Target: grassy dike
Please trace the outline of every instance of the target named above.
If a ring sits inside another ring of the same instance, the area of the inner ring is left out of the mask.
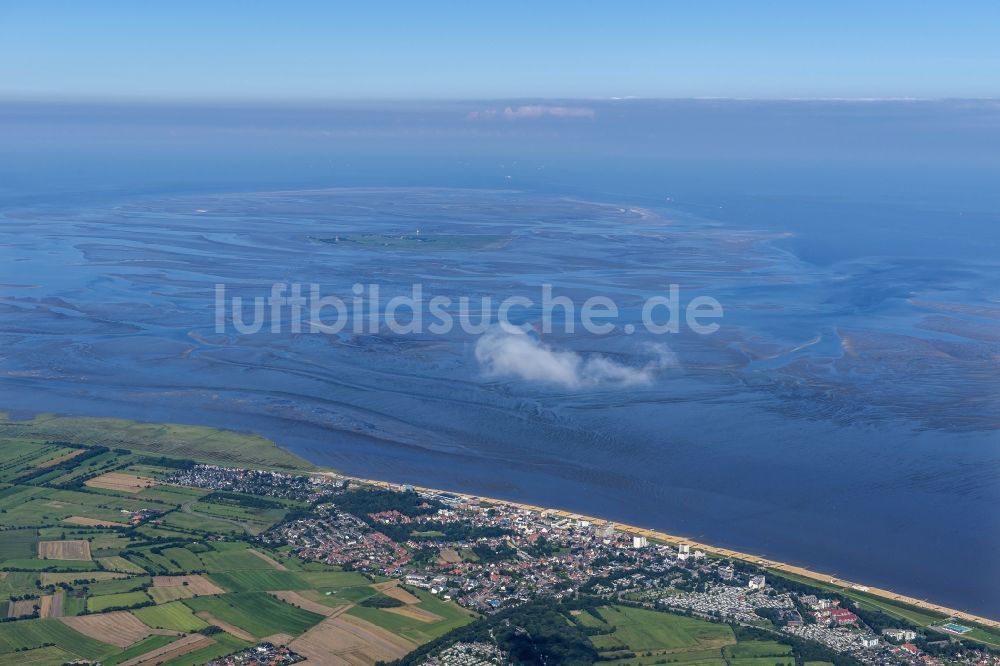
[[[11,420],[8,415],[0,413],[0,444],[19,441],[67,441],[85,445],[127,449],[147,454],[194,460],[200,462],[273,470],[316,471],[317,466],[278,446],[272,441],[258,435],[217,429],[209,427],[162,423],[149,423],[110,418],[70,417],[40,414],[29,420]]]

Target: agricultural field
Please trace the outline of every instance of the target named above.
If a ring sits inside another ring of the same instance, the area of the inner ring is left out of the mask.
[[[72,654],[81,659],[100,660],[117,652],[117,648],[113,645],[97,640],[81,633],[68,626],[60,619],[30,619],[0,624],[0,662],[14,659],[13,654],[21,651],[48,646],[52,646]]]
[[[246,647],[261,637],[283,635],[290,641],[323,621],[327,616],[291,605],[269,594],[268,590],[299,589],[319,594],[319,589],[371,588],[368,577],[323,565],[304,565],[282,553],[251,549],[244,539],[263,530],[304,503],[162,484],[177,468],[191,463],[163,458],[207,438],[223,460],[226,446],[238,444],[242,457],[247,438],[211,430],[125,425],[130,437],[149,439],[142,445],[146,454],[124,449],[122,440],[101,438],[84,419],[81,446],[66,446],[9,437],[16,429],[44,430],[46,438],[71,426],[68,420],[44,418],[6,429],[0,443],[4,456],[0,471],[0,599],[28,597],[2,603],[5,617],[10,607],[15,615],[56,608],[63,617],[11,620],[0,625],[0,663],[37,664],[61,664],[81,659],[98,660],[109,665],[165,662],[187,666]],[[270,467],[310,467],[263,440],[255,440],[256,455]],[[198,634],[213,624],[224,631],[210,636]],[[233,541],[215,541],[218,534],[232,534]],[[58,604],[50,601],[59,587]],[[292,563],[295,570],[288,570],[282,560]]]
[[[413,590],[417,603],[404,602],[403,606],[392,608],[371,608],[357,604],[347,611],[347,615],[362,619],[418,645],[428,642],[474,620],[474,614],[449,601],[443,601],[428,592],[421,590]]]
[[[177,655],[173,652],[169,653],[166,661],[157,660],[149,663],[149,666],[156,664],[162,664],[162,666],[191,666],[191,664],[203,664],[210,660],[227,655],[248,647],[252,642],[242,640],[223,632],[209,637],[202,637],[197,650],[190,650],[190,646],[185,647],[182,654]]]
[[[574,620],[581,626],[601,630],[614,629],[609,633],[591,635],[590,640],[604,658],[609,658],[621,666],[647,666],[660,663],[674,663],[686,666],[792,666],[796,663],[790,646],[776,641],[760,640],[737,640],[732,631],[727,625],[711,623],[700,619],[650,610],[615,605],[599,607],[595,612],[579,611]]]
[[[217,620],[230,624],[258,638],[277,633],[300,634],[324,619],[321,615],[292,606],[264,592],[243,592],[214,596],[190,598],[178,603],[185,604],[210,623]]]
[[[150,601],[150,597],[142,591],[135,591],[133,592],[128,592],[95,596],[88,597],[86,606],[88,611],[92,613],[96,613],[113,608],[126,608]]]
[[[187,632],[197,631],[208,626],[206,622],[195,615],[191,608],[178,601],[137,609],[131,612],[145,624],[154,629],[166,629]]]
[[[173,601],[188,598],[195,596],[189,587],[180,586],[174,587],[156,587],[150,588],[147,592],[156,604],[164,604]]]
[[[144,569],[130,562],[124,558],[119,556],[112,556],[97,559],[98,564],[105,570],[113,572],[134,573],[145,573]]]
[[[166,527],[181,531],[208,535],[215,534],[226,536],[237,536],[245,534],[246,530],[242,524],[235,523],[228,520],[206,514],[176,510],[164,516],[162,523]]]
[[[16,442],[71,441],[85,445],[127,449],[136,452],[215,463],[257,467],[264,469],[287,469],[306,470],[313,469],[313,465],[278,447],[271,441],[258,436],[204,427],[169,424],[141,423],[127,420],[39,415],[30,420],[12,421],[0,415],[5,439]]]
[[[246,544],[238,542],[212,542],[210,551],[199,553],[199,558],[202,562],[205,569],[210,573],[224,573],[236,571],[274,571],[274,566],[259,557],[249,552]]]
[[[124,663],[143,655],[153,653],[159,650],[169,650],[169,646],[185,639],[174,635],[152,635],[135,643],[119,653],[107,659],[103,662],[105,666],[116,666]],[[193,636],[196,641],[201,637]]]
[[[390,662],[403,656],[415,648],[416,644],[386,629],[359,618],[342,615],[329,617],[290,643],[289,647],[307,658],[307,662],[330,663],[330,656],[334,657],[332,663],[369,664],[380,662]]]
[[[360,574],[351,572],[304,572],[280,571],[269,568],[265,570],[235,570],[227,572],[210,574],[210,578],[221,586],[233,591],[276,590],[301,590],[323,588],[344,588],[368,585],[370,581]]]
[[[649,610],[622,606],[602,606],[594,612],[582,611],[575,618],[580,626],[601,630],[614,629],[610,632],[591,636],[590,640],[602,655],[609,658],[630,653],[641,654],[645,656],[615,661],[616,664],[650,664],[662,659],[668,654],[671,662],[676,661],[692,666],[727,666],[721,650],[736,645],[736,638],[728,626],[708,622],[703,620]]]
[[[94,582],[125,578],[127,574],[110,571],[95,571],[93,572],[63,572],[59,573],[47,572],[43,572],[38,576],[43,586],[56,585],[63,583],[69,584],[77,581]]]
[[[157,483],[154,478],[138,476],[122,472],[108,472],[86,481],[85,485],[89,487],[131,493],[138,493],[144,489],[153,487]]]
[[[198,501],[190,505],[192,512],[200,518],[206,518],[213,520],[235,521],[240,524],[245,531],[254,535],[259,534],[283,518],[286,513],[285,509],[275,508],[251,508]]]
[[[145,587],[151,583],[151,577],[142,575],[138,576],[124,577],[120,574],[113,574],[119,576],[118,578],[108,579],[87,583],[82,586],[78,585],[77,587],[86,587],[89,595],[93,596],[124,593],[133,591]],[[88,572],[84,574],[76,574],[77,577],[86,577],[90,575]],[[94,572],[97,573],[114,573],[112,572]]]
[[[790,646],[773,641],[748,641],[723,648],[723,655],[727,662],[733,666],[774,666],[779,664],[783,666],[794,666],[795,662]]]
[[[10,559],[32,558],[37,549],[38,533],[37,529],[16,529],[14,530],[6,530],[0,533],[0,562]]]
[[[64,560],[80,560],[87,561],[91,560],[90,543],[85,540],[62,540],[58,541],[40,541],[37,545],[39,559]]]
[[[153,631],[130,613],[125,611],[112,612],[64,618],[61,621],[68,626],[81,633],[93,639],[123,648],[127,647],[151,635]]]

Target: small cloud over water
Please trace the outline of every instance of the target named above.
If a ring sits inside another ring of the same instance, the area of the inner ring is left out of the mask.
[[[502,109],[488,109],[470,112],[466,118],[470,120],[484,120],[497,119],[514,120],[546,117],[563,118],[593,118],[597,115],[594,109],[585,107],[542,105],[523,105],[516,107],[506,107]]]
[[[640,367],[620,363],[599,354],[584,355],[573,351],[555,349],[534,337],[515,329],[497,327],[485,333],[478,339],[475,348],[475,356],[482,370],[489,376],[513,378],[556,385],[571,389],[598,387],[625,387],[652,383],[659,372],[677,365],[675,354],[665,344],[648,344],[643,350],[653,358]]]

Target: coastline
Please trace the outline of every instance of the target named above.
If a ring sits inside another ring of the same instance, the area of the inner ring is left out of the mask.
[[[773,571],[811,580],[823,586],[834,586],[963,620],[996,630],[1000,629],[1000,621],[970,612],[952,608],[913,597],[761,556],[716,546],[683,536],[561,509],[496,498],[460,491],[360,477],[313,463],[291,449],[261,435],[212,427],[88,416],[56,416],[44,413],[33,413],[30,418],[12,419],[9,413],[0,411],[0,427],[5,435],[75,440],[90,445],[123,446],[148,453],[187,458],[218,465],[278,470],[287,473],[318,474],[396,490],[408,486],[423,492],[447,494],[467,500],[506,505],[537,513],[547,513],[568,519],[587,521],[595,525],[614,524],[619,531],[670,544],[686,543],[711,555],[739,560]]]
[[[715,546],[685,537],[643,527],[610,521],[602,518],[550,507],[545,507],[456,491],[410,484],[393,483],[381,480],[363,478],[337,472],[319,472],[323,475],[372,485],[388,489],[399,490],[404,486],[411,487],[417,492],[443,493],[471,501],[510,506],[536,513],[545,513],[573,520],[584,521],[599,526],[611,523],[620,531],[673,545],[685,543],[710,555],[743,561],[769,570],[809,579],[821,584],[853,589],[868,595],[945,615],[949,617],[974,623],[993,629],[1000,629],[1000,621],[957,609],[947,607],[888,590],[842,579],[835,576],[751,554]]]

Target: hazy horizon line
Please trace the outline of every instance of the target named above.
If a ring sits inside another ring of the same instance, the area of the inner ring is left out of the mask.
[[[0,104],[124,104],[147,105],[163,104],[192,105],[240,105],[247,104],[270,105],[383,104],[435,104],[489,103],[496,104],[547,102],[601,103],[618,102],[790,102],[887,103],[1000,102],[1000,95],[974,97],[947,96],[939,97],[897,96],[874,97],[870,96],[703,96],[609,96],[545,97],[535,96],[513,97],[285,97],[279,98],[258,96],[242,97],[198,97],[176,96],[120,95],[99,96],[95,95],[71,96],[10,93],[0,92]]]

